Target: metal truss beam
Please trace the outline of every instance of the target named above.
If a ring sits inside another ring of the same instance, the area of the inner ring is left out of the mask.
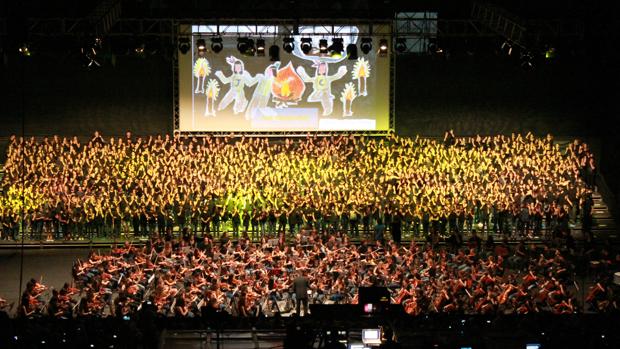
[[[391,21],[371,21],[367,19],[349,19],[345,20],[323,19],[318,19],[298,21],[290,21],[279,19],[230,20],[195,18],[174,19],[170,18],[119,18],[107,30],[107,36],[131,36],[140,35],[166,37],[173,37],[176,31],[174,27],[180,24],[218,24],[222,26],[229,26],[243,24],[251,28],[255,25],[279,25],[279,35],[291,35],[297,25],[324,25],[328,22],[337,25],[357,25],[360,29],[359,35],[370,36],[383,32],[392,25]],[[394,35],[410,38],[423,37],[490,37],[504,34],[490,28],[484,20],[476,17],[483,16],[483,12],[476,3],[472,11],[472,19],[410,18],[398,18],[399,25],[394,27]],[[54,37],[81,36],[92,32],[93,25],[88,18],[28,18],[27,23],[29,34],[35,37]],[[527,29],[527,32],[544,37],[571,37],[582,39],[585,31],[583,21],[578,20],[550,19],[543,20],[528,20],[516,25]],[[513,30],[509,20],[501,21],[496,19],[492,22],[499,29]],[[6,18],[0,18],[0,36],[6,36],[8,31]],[[609,28],[603,29],[601,34],[613,33],[619,27],[620,22],[614,22]],[[190,35],[187,28],[186,31],[177,34],[181,35]],[[251,33],[247,35],[265,35],[259,32]],[[429,30],[436,27],[436,34]]]
[[[526,27],[512,18],[515,18],[502,9],[491,5],[474,2],[472,9],[472,17],[485,25],[494,32],[510,41],[514,45],[522,48],[526,48]]]
[[[89,16],[89,20],[94,26],[95,35],[100,36],[106,35],[109,32],[121,15],[122,8],[120,0],[101,0]]]
[[[491,5],[474,2],[472,9],[472,18],[483,24],[497,34],[503,37],[514,45],[523,48],[537,45],[550,39],[563,38],[574,38],[581,40],[584,38],[585,26],[583,21],[576,19],[560,19],[526,20],[520,19],[501,8]]]
[[[278,36],[293,35],[297,26],[323,26],[325,31],[332,32],[332,26],[355,25],[360,29],[359,36],[375,36],[390,32],[393,26],[392,21],[370,21],[366,19],[335,20],[331,19],[295,21],[284,21],[280,19],[240,20],[223,20],[152,18],[120,18],[109,28],[105,36],[134,36],[139,35],[165,37],[172,37],[177,34],[182,36],[191,34],[191,27],[184,26],[184,30],[177,33],[175,27],[181,24],[202,25],[219,25],[221,36],[238,36],[237,32],[225,31],[226,27],[244,25],[247,31],[244,35],[268,36],[266,34],[255,29],[257,25],[271,25],[278,26]],[[491,36],[496,34],[489,30],[476,20],[466,19],[399,19],[400,26],[395,30],[394,35],[410,38],[435,36],[450,37],[462,37]],[[60,38],[64,37],[81,36],[92,32],[92,23],[86,18],[30,18],[26,20],[30,37]],[[0,18],[0,35],[6,35],[6,20]],[[334,34],[344,36],[350,34],[335,31]],[[331,25],[324,25],[327,21]],[[435,27],[436,32],[430,30]]]
[[[548,37],[571,37],[584,38],[584,23],[578,20],[530,20],[521,25],[506,18],[501,19],[481,10],[474,4],[473,19],[409,18],[397,18],[399,25],[394,26],[394,35],[407,38],[434,37],[486,37],[504,35],[516,43],[520,41],[526,31]],[[251,31],[258,25],[279,25],[279,35],[291,35],[298,25],[323,25],[329,32],[332,27],[324,24],[328,22],[335,25],[355,25],[359,27],[361,36],[373,36],[388,32],[392,25],[391,21],[370,21],[366,19],[349,19],[345,20],[319,19],[296,21],[284,21],[280,19],[227,20],[215,19],[210,20],[189,18],[180,19],[164,18],[121,18],[108,28],[107,36],[132,36],[139,35],[156,36],[169,38],[175,35],[174,27],[180,24],[209,25],[217,24],[223,27],[244,24],[248,31],[247,35],[267,35],[258,31]],[[81,36],[92,31],[92,23],[86,18],[29,18],[26,24],[32,37],[52,37]],[[7,35],[6,19],[0,17],[0,35]],[[190,35],[191,27],[177,35]],[[223,36],[236,36],[239,34],[225,33],[221,30]],[[492,23],[493,27],[487,25]]]
[[[292,137],[305,137],[309,135],[311,136],[326,137],[343,135],[366,136],[387,136],[393,132],[389,130],[385,131],[253,131],[241,132],[237,131],[231,132],[216,131],[218,132],[200,131],[183,131],[175,130],[173,135],[183,137],[201,137],[205,136],[220,137],[271,137],[275,138]]]
[[[80,37],[92,32],[92,26],[88,19],[80,18],[31,18],[26,21],[30,37],[41,37],[56,38],[80,36]],[[149,35],[163,37],[172,37],[175,32],[173,29],[176,21],[172,19],[142,19],[125,18],[117,20],[105,35],[108,36],[126,36]]]
[[[452,19],[448,20],[436,19],[398,19],[398,23],[404,21],[407,23],[397,26],[394,35],[398,37],[413,38],[459,37],[486,37],[497,36],[497,34],[491,31],[476,20],[466,19]]]
[[[550,20],[529,20],[525,22],[529,32],[537,37],[546,38],[576,38],[580,40],[584,38],[585,28],[583,21],[575,20],[566,20],[552,19]]]

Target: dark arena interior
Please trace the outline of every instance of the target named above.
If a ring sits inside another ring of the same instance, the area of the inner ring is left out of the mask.
[[[262,0],[203,1],[191,0],[5,0],[0,8],[1,95],[0,115],[0,348],[523,348],[620,348],[620,249],[617,218],[620,193],[619,64],[620,4],[598,1]]]

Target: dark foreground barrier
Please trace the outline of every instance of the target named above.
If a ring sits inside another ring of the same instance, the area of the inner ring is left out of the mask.
[[[583,348],[620,348],[619,314],[530,315],[522,316],[504,315],[496,317],[461,315],[455,314],[412,317],[392,309],[383,314],[363,314],[351,306],[312,307],[317,314],[302,318],[235,318],[220,314],[214,316],[193,318],[157,318],[144,311],[135,318],[87,318],[67,320],[39,319],[10,319],[4,316],[0,320],[0,348],[158,348],[168,338],[179,333],[190,333],[194,335],[184,338],[185,344],[195,338],[197,348],[208,336],[211,348],[225,348],[228,340],[236,334],[245,333],[248,338],[248,347],[254,347],[252,338],[263,338],[268,333],[282,333],[280,340],[284,348],[321,348],[327,346],[333,333],[339,334],[339,339],[351,344],[361,342],[361,329],[382,328],[385,333],[393,332],[400,348]],[[164,348],[176,348],[173,340],[168,340]]]

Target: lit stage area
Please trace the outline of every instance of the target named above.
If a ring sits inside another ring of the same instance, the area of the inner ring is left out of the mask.
[[[474,234],[481,239],[536,242],[572,236],[576,240],[614,239],[616,227],[609,208],[597,190],[601,181],[597,174],[596,160],[587,143],[577,140],[554,140],[552,136],[536,137],[531,135],[456,137],[451,130],[442,139],[392,136],[376,138],[343,134],[326,137],[272,138],[163,136],[133,137],[129,132],[123,137],[105,139],[98,133],[87,140],[59,137],[34,139],[10,137],[3,174],[0,207],[3,219],[2,246],[10,248],[16,244],[32,247],[103,247],[128,240],[140,245],[153,236],[187,236],[262,241],[293,241],[302,229],[328,233],[339,233],[353,241],[384,240],[384,235],[397,242],[462,242]],[[380,223],[383,230],[375,237],[376,226]]]
[[[537,323],[554,316],[575,325],[596,314],[617,314],[617,258],[609,241],[613,234],[594,229],[594,160],[587,144],[579,141],[556,143],[551,136],[520,135],[485,137],[459,137],[448,131],[443,139],[388,137],[370,138],[349,135],[291,138],[138,137],[104,138],[97,133],[84,145],[76,139],[11,139],[3,180],[3,207],[4,226],[3,235],[24,248],[1,251],[5,276],[0,288],[6,295],[1,304],[18,334],[14,346],[29,342],[96,341],[93,345],[116,343],[117,338],[149,333],[139,343],[159,343],[169,347],[181,346],[310,345],[322,346],[334,341],[356,344],[365,326],[387,332],[366,345],[388,344],[395,332],[399,343],[449,346],[472,337],[458,337],[473,328],[490,336],[503,326]],[[39,337],[24,335],[23,323],[42,324],[56,318],[57,331],[39,333]],[[522,341],[560,343],[569,337],[547,339],[526,329]],[[602,330],[600,337],[589,332],[578,340],[604,345],[611,331]],[[56,335],[77,323],[83,334]],[[480,339],[476,344],[499,345],[504,339]],[[22,278],[25,291],[18,297],[14,286]],[[443,325],[455,335],[447,339],[440,334]],[[98,331],[114,332],[117,337],[97,336]],[[556,327],[547,327],[539,333],[555,333]]]
[[[603,14],[619,13],[602,5],[493,3],[401,1],[118,1],[8,1],[6,19],[0,14],[0,49],[4,88],[0,112],[0,348],[46,348],[170,349],[183,348],[387,349],[406,348],[493,349],[620,348],[620,247],[617,222],[620,192],[619,130],[617,89],[611,88],[620,62],[615,36],[605,32]]]

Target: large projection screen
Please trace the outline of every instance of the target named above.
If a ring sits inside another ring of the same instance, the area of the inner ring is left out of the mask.
[[[265,56],[245,55],[239,52],[237,45],[239,37],[247,37],[256,41],[259,37],[255,34],[244,33],[245,26],[226,26],[226,32],[220,32],[223,42],[223,49],[217,53],[211,49],[211,39],[217,31],[216,25],[193,25],[188,28],[191,33],[191,49],[185,54],[179,53],[178,66],[179,109],[177,130],[183,132],[254,132],[277,131],[299,132],[360,131],[388,131],[390,127],[390,50],[385,54],[378,54],[380,38],[389,38],[389,33],[376,33],[372,39],[372,50],[365,55],[360,48],[361,37],[359,28],[355,26],[299,26],[299,35],[294,35],[294,51],[288,54],[282,47],[284,37],[278,31],[278,26],[250,26],[265,39]],[[344,50],[342,56],[320,53],[319,42],[325,38],[330,46],[334,36],[342,38]],[[357,44],[358,59],[350,59],[346,54],[346,46],[351,43]],[[312,50],[306,54],[301,49],[301,38],[312,38]],[[279,45],[279,61],[270,61],[270,45]],[[200,53],[195,43],[202,38],[206,43],[206,52]]]

